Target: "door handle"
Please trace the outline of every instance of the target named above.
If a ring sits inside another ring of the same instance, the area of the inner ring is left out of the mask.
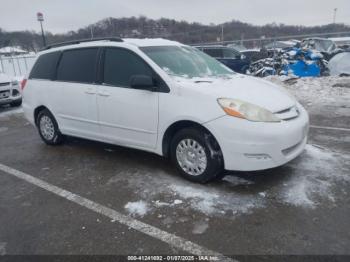
[[[96,93],[95,89],[90,87],[91,88],[87,88],[85,91],[86,94],[96,94]]]
[[[111,94],[106,91],[100,91],[98,94],[98,95],[106,97],[111,96],[109,95]]]

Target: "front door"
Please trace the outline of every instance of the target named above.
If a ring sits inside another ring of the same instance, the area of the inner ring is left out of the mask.
[[[97,101],[101,131],[105,138],[112,142],[123,145],[139,148],[150,149],[155,148],[157,140],[158,116],[158,93],[145,90],[135,89],[131,88],[130,83],[131,76],[136,75],[147,75],[152,77],[153,73],[152,69],[136,54],[126,49],[120,48],[106,48],[104,54],[102,64],[102,85],[98,86]]]

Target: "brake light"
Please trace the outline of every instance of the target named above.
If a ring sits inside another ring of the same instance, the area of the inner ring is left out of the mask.
[[[23,90],[24,89],[27,82],[27,79],[23,79],[21,82],[21,89]]]

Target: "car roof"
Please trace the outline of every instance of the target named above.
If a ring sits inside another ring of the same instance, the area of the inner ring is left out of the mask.
[[[178,42],[165,39],[161,38],[147,38],[143,39],[131,38],[125,38],[124,37],[123,42],[130,44],[135,45],[139,47],[154,46],[177,46],[184,45]]]
[[[90,47],[109,46],[128,47],[140,47],[163,46],[184,46],[181,43],[161,38],[143,38],[145,39],[128,38],[120,39],[120,41],[114,41],[111,39],[105,38],[107,39],[101,39],[81,40],[81,42],[78,40],[72,42],[60,43],[52,45],[52,47],[48,47],[39,53],[41,54],[48,53],[61,50],[81,48]]]
[[[215,49],[216,48],[229,48],[229,47],[221,45],[205,45],[201,46],[195,46],[193,47],[200,48],[207,48],[205,49],[211,48]]]
[[[311,37],[309,38],[302,39],[305,41],[306,40],[330,40],[330,39],[318,37]]]

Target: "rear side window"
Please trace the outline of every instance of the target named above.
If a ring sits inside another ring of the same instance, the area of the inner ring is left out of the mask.
[[[57,74],[57,80],[62,81],[72,82],[89,83],[93,83],[95,79],[96,73],[97,58],[98,48],[88,48],[86,49],[80,49],[64,51],[58,67]]]
[[[53,53],[49,53],[41,55],[37,60],[29,76],[30,79],[46,79],[50,80],[54,78],[57,63],[60,55],[60,52],[51,52]]]
[[[124,49],[118,48],[107,48],[105,52],[104,69],[104,83],[116,86],[125,87],[130,87],[130,78],[134,75],[146,75],[152,77],[153,73],[151,68],[139,57],[135,54],[128,51]]]
[[[216,58],[221,58],[223,57],[223,53],[222,49],[218,48],[213,49],[215,48],[211,49],[203,49],[204,52],[209,55]]]

